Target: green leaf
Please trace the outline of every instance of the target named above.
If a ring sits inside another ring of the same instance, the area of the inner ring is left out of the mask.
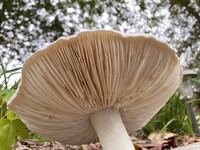
[[[3,118],[0,121],[0,150],[11,150],[14,145],[15,145],[16,141],[16,137],[19,136],[23,138],[28,138],[28,130],[24,124],[22,123],[20,119],[12,120],[11,121],[7,119]]]
[[[0,96],[2,96],[7,95],[7,94],[9,91],[9,89],[5,89],[0,91]]]
[[[9,121],[9,120],[4,118],[3,117],[0,121],[0,128],[10,122]]]
[[[140,4],[139,4],[141,11],[144,11],[146,8],[145,2],[143,1],[142,0]]]
[[[7,110],[5,115],[7,119],[12,120],[19,119],[17,115],[12,111],[11,110]]]
[[[4,99],[5,102],[8,102],[9,100],[15,92],[14,88],[13,90],[12,88],[11,91],[10,89]]]
[[[1,90],[0,93],[0,97],[3,97],[3,101],[8,102],[8,101],[12,96],[15,92],[15,90],[14,89],[8,90],[10,89],[4,89],[6,90]]]

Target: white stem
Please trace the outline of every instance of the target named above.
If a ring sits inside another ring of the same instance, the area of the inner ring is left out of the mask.
[[[92,124],[94,129],[96,132],[101,144],[103,148],[103,150],[135,150],[132,142],[125,128],[120,115],[119,111],[116,109],[106,109],[99,112],[92,114],[90,118]]]

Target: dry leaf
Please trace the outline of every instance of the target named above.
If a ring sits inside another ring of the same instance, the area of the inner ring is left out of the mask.
[[[158,141],[162,141],[167,140],[169,139],[177,136],[178,135],[170,132],[154,132],[152,133],[148,136],[148,139],[154,142]]]
[[[145,148],[140,144],[134,144],[135,150],[149,150]]]
[[[102,146],[98,143],[94,144],[86,145],[82,145],[82,150],[102,150],[101,147]]]

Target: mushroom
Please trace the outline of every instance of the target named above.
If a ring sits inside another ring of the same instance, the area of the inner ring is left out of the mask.
[[[164,42],[158,40],[151,36],[142,35],[138,36],[124,35],[114,31],[99,30],[93,31],[85,31],[80,33],[76,36],[72,36],[68,38],[61,38],[46,48],[36,52],[24,63],[22,71],[22,80],[15,94],[8,103],[8,107],[16,113],[31,131],[47,138],[65,143],[72,144],[90,143],[97,141],[97,136],[104,150],[134,150],[134,148],[129,135],[142,127],[154,116],[173,94],[180,85],[182,78],[182,73],[180,65],[174,51]]]

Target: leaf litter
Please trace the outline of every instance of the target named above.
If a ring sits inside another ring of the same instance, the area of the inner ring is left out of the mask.
[[[144,135],[131,136],[131,139],[134,145],[135,149],[136,150],[200,150],[200,137],[190,136],[184,135],[186,136],[182,136],[169,132],[153,132],[147,137],[142,136]],[[13,150],[103,150],[101,147],[100,143],[79,145],[67,145],[54,141],[48,141],[42,142],[32,139],[30,139],[24,140],[18,137],[17,142]]]

